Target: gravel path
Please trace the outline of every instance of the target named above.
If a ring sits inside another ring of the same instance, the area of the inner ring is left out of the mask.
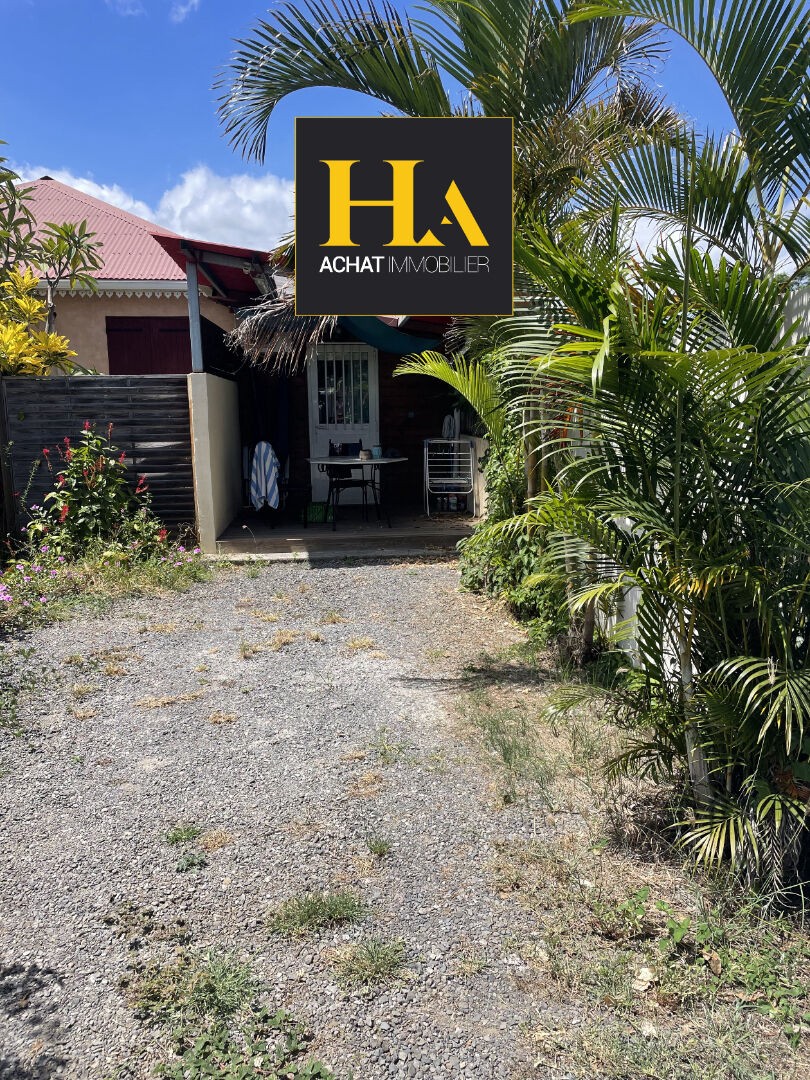
[[[531,1018],[532,1000],[518,946],[533,935],[530,917],[495,891],[489,869],[495,844],[531,829],[528,814],[495,810],[478,752],[455,734],[445,712],[464,661],[515,640],[515,630],[484,603],[457,593],[457,569],[449,562],[367,566],[287,565],[225,571],[185,594],[118,604],[110,614],[47,627],[32,635],[17,663],[26,664],[36,685],[20,695],[21,737],[4,738],[0,875],[0,1078],[148,1076],[166,1047],[165,1034],[135,1018],[120,987],[138,942],[120,913],[150,909],[157,927],[182,919],[196,947],[221,947],[250,960],[274,1008],[284,1005],[316,1033],[311,1052],[343,1078],[425,1077],[516,1078],[527,1074],[521,1024]],[[353,888],[372,911],[361,924],[288,941],[267,932],[268,912],[295,893],[331,888]],[[344,988],[328,963],[334,947],[372,935],[404,939],[407,959],[404,978],[365,993]],[[223,842],[201,870],[177,873],[178,849],[166,843],[166,831],[179,822],[194,822]],[[365,843],[370,833],[391,841],[390,854],[375,861]]]

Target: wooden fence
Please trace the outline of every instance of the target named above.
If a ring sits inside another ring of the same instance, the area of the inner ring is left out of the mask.
[[[25,492],[27,505],[38,502],[53,485],[53,478],[43,460],[43,447],[55,448],[67,436],[76,441],[86,420],[103,430],[113,423],[112,442],[126,454],[132,482],[145,473],[155,512],[170,526],[195,522],[189,404],[186,375],[178,376],[81,376],[40,378],[10,377],[0,378],[0,444],[5,532],[20,526],[19,498]]]

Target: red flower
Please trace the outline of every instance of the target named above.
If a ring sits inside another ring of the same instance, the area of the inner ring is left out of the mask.
[[[138,484],[135,490],[136,495],[137,494],[141,493],[147,489],[146,477],[145,475],[141,475],[138,480]]]
[[[118,459],[121,464],[125,463],[126,459],[126,452],[122,451]]]
[[[89,420],[85,420],[83,427],[84,431],[88,431],[91,429],[91,425]]]
[[[66,461],[70,461],[72,459],[73,453],[72,449],[68,448],[65,452],[65,459]]]
[[[165,541],[168,535],[168,530],[162,527],[158,532],[157,536],[159,541],[161,542]]]
[[[59,473],[57,477],[57,483],[59,487],[64,486],[65,482],[65,473]]]
[[[69,512],[69,507],[67,503],[62,506],[59,519],[60,523],[64,522]]]
[[[70,443],[71,441],[69,437],[65,437],[63,441],[66,447],[70,447]]]
[[[50,452],[48,447],[44,447],[42,451],[43,455],[47,458],[48,457]]]

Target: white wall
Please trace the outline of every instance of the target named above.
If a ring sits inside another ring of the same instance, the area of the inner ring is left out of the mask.
[[[810,336],[810,286],[805,285],[792,294],[786,308],[786,322],[789,326],[793,321],[798,320],[800,325],[794,338],[805,336]]]
[[[207,373],[193,373],[188,376],[196,515],[201,549],[207,554],[216,554],[216,539],[238,514],[241,506],[241,447],[237,383]]]

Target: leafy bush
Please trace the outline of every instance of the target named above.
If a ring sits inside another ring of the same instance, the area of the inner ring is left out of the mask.
[[[44,497],[44,505],[31,506],[27,535],[32,549],[41,549],[45,540],[49,550],[65,555],[74,556],[92,549],[125,549],[134,555],[151,556],[167,540],[167,531],[152,512],[145,477],[141,476],[133,492],[127,480],[125,454],[111,444],[112,424],[108,426],[106,436],[101,434],[86,420],[78,445],[73,445],[69,436],[53,452],[47,447],[42,452],[56,486]]]
[[[491,443],[480,463],[485,485],[487,500],[487,517],[490,522],[501,521],[522,511],[526,496],[525,455],[521,433],[513,426],[506,425],[502,441],[496,447]]]
[[[486,522],[470,537],[460,542],[462,586],[471,591],[483,593],[503,599],[518,617],[532,621],[533,637],[540,646],[566,632],[568,624],[564,583],[555,566],[544,553],[539,532],[506,535]],[[539,576],[544,579],[527,585],[528,579]]]

